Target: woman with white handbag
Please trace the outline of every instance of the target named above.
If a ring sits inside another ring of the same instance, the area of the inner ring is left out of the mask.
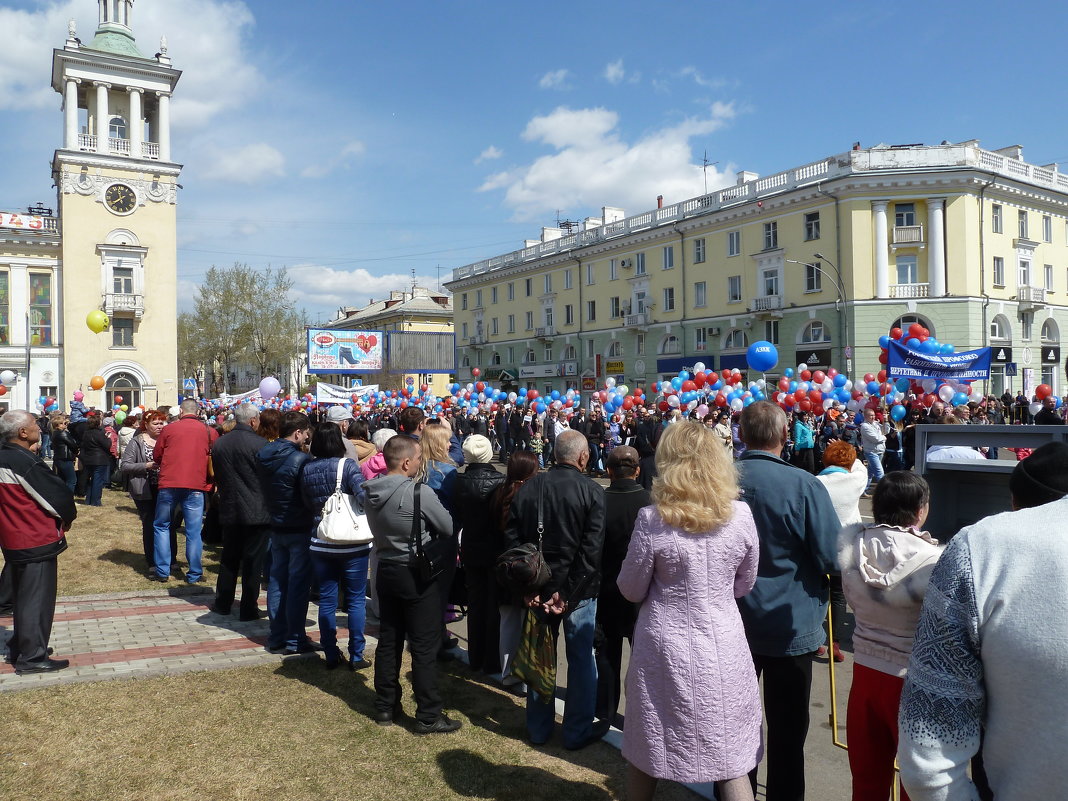
[[[310,545],[312,563],[320,584],[318,615],[321,644],[324,648],[328,670],[346,662],[337,643],[336,613],[338,605],[339,587],[343,587],[349,629],[348,664],[353,671],[369,667],[371,663],[364,658],[365,639],[364,634],[368,563],[373,537],[363,511],[363,475],[357,462],[345,457],[345,447],[339,425],[324,421],[312,435],[310,452],[314,459],[306,464],[301,477],[301,491],[305,505],[317,515],[317,529]]]

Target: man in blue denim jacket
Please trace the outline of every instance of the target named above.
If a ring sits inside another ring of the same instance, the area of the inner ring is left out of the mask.
[[[822,623],[828,600],[827,573],[836,571],[836,545],[839,522],[827,491],[814,476],[778,458],[789,434],[786,415],[778,405],[765,401],[753,403],[741,413],[741,435],[748,448],[738,462],[742,499],[750,506],[761,542],[758,577],[753,591],[737,600],[758,676],[763,675],[765,715],[767,722],[767,801],[799,801],[804,798],[804,746],[809,724],[809,702],[813,656],[825,639]]]

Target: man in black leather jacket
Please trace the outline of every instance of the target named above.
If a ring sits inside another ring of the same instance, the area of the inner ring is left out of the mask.
[[[577,431],[566,431],[556,439],[556,466],[526,482],[513,500],[505,533],[504,549],[539,541],[539,516],[544,525],[541,547],[552,576],[536,595],[527,597],[528,607],[547,616],[549,622],[557,631],[562,622],[568,663],[568,690],[563,723],[563,741],[566,748],[579,749],[601,738],[608,727],[594,729],[597,675],[593,647],[605,525],[605,495],[601,486],[582,475],[590,456],[585,436]],[[527,723],[529,740],[538,745],[551,738],[554,722],[554,704],[542,701],[532,689],[527,698]]]

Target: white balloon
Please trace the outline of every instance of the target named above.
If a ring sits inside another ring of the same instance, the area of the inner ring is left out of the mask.
[[[687,405],[687,410],[692,411],[698,407],[699,403],[697,400],[691,400]]]
[[[1032,415],[1037,414],[1043,408],[1043,404],[1040,402],[1036,402],[1029,405],[1029,410]]]
[[[834,403],[834,399],[825,399],[823,402],[823,408],[825,411],[830,409]]]
[[[834,387],[833,383],[833,379],[827,378],[821,383],[821,390],[824,392],[831,392]]]
[[[923,389],[925,393],[929,393],[933,392],[937,384],[936,380],[931,378],[925,378],[920,382]]]
[[[0,373],[0,383],[10,386],[16,382],[17,378],[16,373],[10,370],[5,370]]]
[[[693,365],[693,369],[695,373],[697,372],[701,372],[706,370],[706,365],[702,362],[698,362]]]
[[[846,383],[844,384],[842,388],[847,391],[852,391],[854,385],[852,380],[847,379]]]
[[[680,405],[680,401],[678,395],[672,395],[667,397],[667,401],[670,407],[674,408],[678,408]]]
[[[605,379],[605,387],[610,389],[615,387],[616,383],[616,378],[610,376]]]
[[[939,398],[946,403],[950,402],[955,394],[955,390],[947,384],[939,388],[938,393]]]
[[[740,411],[744,408],[744,404],[741,398],[735,398],[730,404],[731,409],[734,411]]]
[[[799,364],[797,369],[799,373],[808,369],[808,367],[807,363],[802,363],[800,364]]]

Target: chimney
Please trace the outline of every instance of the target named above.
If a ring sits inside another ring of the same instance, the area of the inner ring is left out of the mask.
[[[658,195],[657,198],[657,208],[659,209],[663,208],[663,195]]]

